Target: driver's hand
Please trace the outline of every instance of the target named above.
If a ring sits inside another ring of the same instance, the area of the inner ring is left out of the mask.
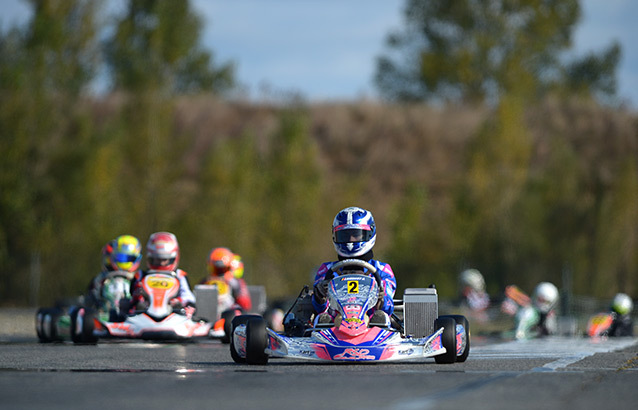
[[[329,282],[328,280],[324,280],[314,285],[314,293],[315,299],[318,303],[323,304],[326,302]]]
[[[385,292],[383,286],[379,286],[378,288],[378,292],[377,297],[378,297],[377,304],[377,309],[381,309],[383,307],[384,303]]]

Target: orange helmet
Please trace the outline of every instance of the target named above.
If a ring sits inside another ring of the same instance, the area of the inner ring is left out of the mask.
[[[208,262],[208,268],[209,272],[213,275],[220,276],[224,274],[230,270],[235,255],[228,248],[222,247],[218,247],[220,248],[215,248],[210,252]]]
[[[180,253],[179,246],[176,236],[174,234],[167,232],[156,232],[151,235],[147,243],[147,263],[149,268],[153,270],[168,271],[175,271],[178,265]]]

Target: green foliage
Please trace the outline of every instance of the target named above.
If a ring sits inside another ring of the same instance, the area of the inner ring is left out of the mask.
[[[580,17],[579,0],[504,0],[485,2],[469,0],[453,1],[421,0],[407,0],[405,8],[404,30],[389,34],[387,41],[389,52],[378,59],[376,79],[379,89],[386,97],[401,101],[435,100],[444,101],[461,101],[475,103],[498,101],[503,95],[516,94],[532,97],[542,96],[550,90],[578,91],[606,96],[615,94],[615,71],[618,61],[619,47],[616,43],[599,55],[592,54],[584,59],[564,64],[560,54],[569,49],[573,30]]]
[[[442,297],[456,295],[456,276],[464,267],[477,267],[484,273],[490,293],[497,295],[510,283],[530,290],[540,280],[551,280],[561,287],[561,271],[571,269],[575,293],[608,297],[621,290],[635,295],[638,284],[638,216],[635,205],[638,197],[637,133],[635,114],[605,110],[591,103],[546,100],[530,105],[529,87],[504,85],[494,110],[363,104],[302,107],[247,105],[210,99],[175,98],[175,92],[208,90],[198,73],[216,72],[196,46],[198,29],[186,30],[184,39],[173,39],[183,25],[198,27],[186,2],[132,2],[110,42],[117,86],[130,92],[89,99],[84,93],[94,76],[96,1],[52,2],[34,2],[35,16],[27,26],[0,34],[0,266],[0,298],[3,304],[47,303],[82,293],[100,265],[100,249],[108,240],[125,233],[137,236],[144,243],[153,231],[166,230],[176,233],[182,249],[181,266],[189,272],[192,284],[204,277],[207,253],[215,246],[228,246],[244,258],[248,283],[265,285],[270,299],[290,296],[311,280],[312,270],[323,261],[334,258],[329,226],[337,210],[355,204],[373,210],[379,231],[375,255],[393,266],[400,289],[435,283]],[[559,36],[554,48],[561,49],[570,29],[558,30],[547,20],[531,19],[541,55],[542,37]],[[589,71],[613,73],[613,63],[603,67],[594,59],[572,67],[575,89],[588,84]],[[526,57],[511,57],[507,70],[525,79]],[[470,2],[439,3],[445,12],[471,11]],[[486,95],[468,70],[466,90]],[[187,60],[205,62],[203,71],[185,70]],[[481,25],[468,13],[461,26],[467,29]],[[583,94],[612,85],[605,80]],[[524,4],[536,11],[537,1]],[[148,77],[140,70],[148,62]],[[186,78],[192,86],[177,85]]]
[[[153,89],[172,94],[181,93],[191,93],[205,91],[221,92],[233,86],[233,67],[230,63],[219,67],[214,67],[210,52],[203,50],[198,44],[202,26],[201,19],[192,11],[188,1],[134,0],[130,0],[126,13],[118,19],[113,36],[106,41],[107,60],[112,71],[115,89],[138,91]]]

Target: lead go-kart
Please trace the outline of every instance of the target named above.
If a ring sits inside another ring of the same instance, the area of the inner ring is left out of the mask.
[[[97,310],[82,305],[70,307],[68,315],[68,334],[73,343],[96,344],[100,338],[116,338],[173,341],[186,341],[209,336],[212,324],[202,320],[195,321],[192,317],[193,312],[188,309],[177,309],[170,305],[170,300],[177,296],[180,284],[176,275],[172,272],[149,271],[142,279],[141,288],[148,306],[131,314],[121,314],[114,320],[113,316],[106,315]],[[36,327],[39,335],[46,335],[54,341],[62,340],[61,335],[64,331],[60,325],[62,321],[47,311],[41,314],[42,318],[36,316]]]
[[[381,283],[381,278],[375,267],[365,261],[350,259],[335,263],[326,278],[330,280],[328,291],[329,305],[338,312],[333,324],[313,327],[309,318],[311,296],[306,286],[286,315],[284,322],[284,332],[280,334],[267,327],[265,319],[257,315],[242,315],[233,319],[230,347],[231,356],[235,362],[257,365],[267,364],[270,358],[288,358],[319,361],[348,362],[366,362],[393,361],[432,358],[438,363],[464,362],[468,356],[470,348],[469,324],[466,318],[460,315],[438,316],[438,301],[435,288],[417,289],[406,289],[403,300],[395,301],[396,310],[403,310],[403,318],[393,315],[390,327],[385,323],[370,323],[367,313],[377,302],[377,291]]]

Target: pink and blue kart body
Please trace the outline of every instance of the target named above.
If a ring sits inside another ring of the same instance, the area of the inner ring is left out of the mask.
[[[315,328],[309,336],[295,337],[279,334],[266,327],[266,340],[264,340],[264,353],[271,357],[278,357],[320,361],[357,362],[394,361],[427,358],[445,354],[451,346],[459,357],[464,351],[468,342],[466,329],[461,325],[455,325],[455,345],[444,346],[443,337],[444,327],[437,329],[429,336],[416,338],[405,336],[399,331],[389,328],[369,326],[368,315],[376,303],[378,284],[373,277],[363,274],[346,274],[332,279],[328,291],[329,304],[338,312],[334,325],[328,328]],[[240,324],[234,330],[231,342],[236,354],[241,358],[247,358],[247,324]]]

